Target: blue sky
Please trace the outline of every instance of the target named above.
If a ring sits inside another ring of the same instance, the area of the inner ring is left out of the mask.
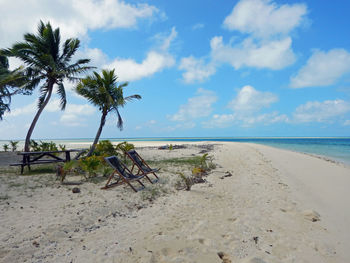
[[[230,1],[196,0],[159,1],[77,0],[48,1],[44,0],[12,1],[0,0],[0,10],[8,10],[1,19],[0,30],[0,48],[5,48],[22,39],[25,32],[35,32],[39,20],[48,21],[55,27],[60,27],[63,38],[77,37],[83,42],[75,58],[91,58],[91,65],[101,68],[115,69],[120,81],[129,81],[124,94],[141,94],[142,100],[129,103],[120,110],[124,120],[124,131],[117,130],[115,115],[110,115],[101,136],[107,138],[130,137],[265,136],[350,136],[350,42],[348,13],[350,2],[346,0],[328,1],[287,1],[251,0]],[[100,114],[98,110],[72,91],[73,83],[66,83],[68,102],[65,112],[59,111],[57,96],[53,98],[41,116],[33,133],[33,138],[91,138],[95,136],[99,124]],[[23,139],[36,111],[37,92],[30,96],[14,96],[10,111],[0,123],[0,139]],[[10,59],[10,67],[21,65],[18,60]]]

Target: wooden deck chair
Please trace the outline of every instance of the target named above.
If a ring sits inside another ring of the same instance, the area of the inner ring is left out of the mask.
[[[135,175],[115,156],[112,156],[104,158],[106,161],[114,170],[110,177],[109,178],[106,184],[102,189],[107,189],[125,183],[129,185],[136,193],[137,191],[135,188],[130,182],[137,181],[141,186],[145,187],[143,183],[139,180],[145,176],[143,175]],[[115,175],[118,175],[117,181],[112,183],[111,182]]]
[[[159,179],[157,175],[155,174],[161,169],[152,169],[142,158],[135,150],[131,150],[127,152],[126,151],[126,155],[132,160],[133,164],[133,165],[131,169],[132,172],[134,168],[137,168],[138,170],[137,175],[143,175],[152,183],[153,183],[147,175],[149,174],[153,174],[156,178],[157,180]]]

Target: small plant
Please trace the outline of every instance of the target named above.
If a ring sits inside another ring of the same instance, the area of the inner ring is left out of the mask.
[[[192,186],[194,183],[193,178],[186,176],[182,173],[178,173],[179,177],[180,175],[180,180],[176,183],[175,188],[178,190],[185,189],[186,191],[190,191]]]
[[[97,172],[101,164],[101,158],[97,156],[91,155],[93,156],[86,157],[79,160],[79,164],[82,169],[87,173],[89,177],[92,177],[97,175]]]
[[[4,144],[3,147],[3,148],[6,153],[9,149],[9,144]]]
[[[123,158],[124,163],[128,162],[127,161],[127,158],[125,154],[125,152],[127,152],[135,148],[134,145],[125,141],[123,142],[118,144],[115,148]]]
[[[208,153],[205,153],[204,155],[200,157],[199,163],[200,163],[199,167],[195,167],[202,170],[202,171],[200,172],[205,173],[213,169],[215,169],[216,165],[213,162],[213,157],[208,155]]]
[[[59,165],[57,168],[57,178],[59,178],[62,183],[65,179],[67,174],[72,172],[76,174],[80,173],[79,172],[79,164],[77,160],[72,160],[68,162],[65,162],[63,166]]]
[[[96,146],[95,151],[94,149],[93,155],[100,156],[109,156],[116,155],[117,153],[111,141],[107,140],[101,140]]]
[[[30,149],[33,151],[40,151],[40,148],[38,143],[34,140],[30,140]]]
[[[61,144],[58,146],[57,147],[56,143],[52,142],[53,141],[48,142],[44,142],[40,140],[40,142],[39,143],[34,140],[30,140],[30,149],[33,151],[58,151],[59,149],[63,151],[66,150],[66,146]]]
[[[141,192],[141,199],[145,201],[146,200],[147,200],[151,202],[155,200],[160,194],[160,190],[158,188],[154,187],[150,187],[145,189]]]
[[[106,177],[108,176],[114,171],[110,166],[102,165],[101,171],[103,176]]]
[[[172,151],[173,149],[173,145],[171,143],[169,146],[169,150]]]
[[[205,170],[199,167],[196,167],[192,169],[192,175],[196,176],[200,175],[204,175],[206,172]]]
[[[39,146],[41,151],[58,151],[58,149],[57,145],[53,142],[52,141],[50,142],[46,142],[40,141],[40,145]]]
[[[19,142],[20,141],[12,141],[11,139],[10,143],[12,151],[13,152],[15,152],[16,151],[18,146],[17,146]]]
[[[61,151],[65,151],[66,149],[66,145],[61,144],[60,143],[58,147]]]

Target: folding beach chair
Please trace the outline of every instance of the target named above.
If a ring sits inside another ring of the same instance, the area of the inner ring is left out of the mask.
[[[109,178],[106,184],[102,189],[106,189],[125,183],[129,185],[136,193],[138,191],[132,186],[131,182],[136,181],[142,186],[145,187],[143,183],[139,180],[145,176],[143,175],[135,175],[115,156],[112,156],[104,158],[109,165],[114,169],[114,171]],[[113,176],[118,175],[117,181],[111,184],[111,180],[115,177]]]
[[[157,175],[155,174],[161,169],[152,169],[142,158],[135,150],[131,150],[127,152],[126,151],[126,155],[132,160],[133,164],[131,171],[135,168],[139,169],[137,175],[143,175],[152,183],[153,183],[147,175],[149,174],[153,174],[156,178],[157,180],[159,179]]]

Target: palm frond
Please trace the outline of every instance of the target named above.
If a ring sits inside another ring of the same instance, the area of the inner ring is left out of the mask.
[[[60,99],[60,106],[61,110],[64,110],[66,106],[67,101],[66,98],[66,94],[64,86],[62,82],[60,82],[59,84],[58,82],[57,94],[59,95]]]

